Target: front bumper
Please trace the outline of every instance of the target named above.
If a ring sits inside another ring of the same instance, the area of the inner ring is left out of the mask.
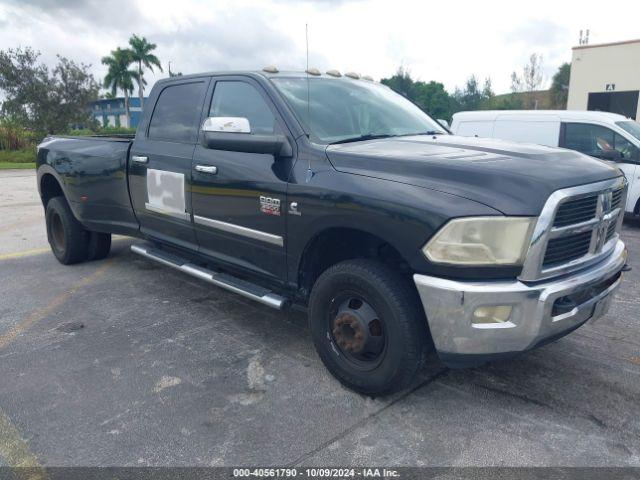
[[[601,262],[579,272],[553,280],[534,283],[524,283],[518,280],[477,282],[457,281],[417,274],[413,277],[422,302],[435,346],[442,361],[449,366],[456,367],[473,365],[525,351],[567,334],[590,319],[595,319],[605,314],[613,294],[620,284],[627,257],[626,247],[622,241],[618,241],[611,255]],[[489,324],[473,323],[473,315],[478,307],[496,305],[507,305],[512,307],[511,317],[506,322]]]

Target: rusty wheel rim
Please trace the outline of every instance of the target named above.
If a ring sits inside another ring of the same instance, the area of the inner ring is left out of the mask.
[[[329,318],[329,330],[331,339],[338,351],[340,357],[352,366],[360,370],[369,370],[377,367],[383,360],[387,345],[387,338],[383,321],[373,307],[358,294],[346,292],[333,300]]]

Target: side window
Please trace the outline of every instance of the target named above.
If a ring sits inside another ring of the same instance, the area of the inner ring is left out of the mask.
[[[567,148],[581,152],[594,157],[610,160],[617,160],[638,161],[638,149],[624,138],[607,127],[592,124],[578,123],[567,123],[565,126],[565,148]]]
[[[619,134],[615,133],[614,140],[614,147],[621,155],[623,160],[629,161],[636,162],[640,161],[640,156],[638,148]]]
[[[182,143],[196,143],[199,119],[201,111],[205,85],[203,81],[166,87],[160,94],[151,118],[148,134],[149,138],[159,140]]]
[[[253,86],[247,83],[238,81],[222,81],[216,83],[209,114],[210,117],[243,117],[248,119],[252,133],[257,134],[274,134],[277,130],[276,120],[272,112],[261,95]]]

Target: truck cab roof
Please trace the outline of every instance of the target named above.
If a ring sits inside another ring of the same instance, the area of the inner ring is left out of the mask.
[[[236,71],[215,71],[160,79],[157,83],[164,83],[181,81],[196,78],[215,76],[246,76],[264,78],[269,79],[282,77],[293,78],[326,78],[347,81],[359,81],[372,82],[373,80],[369,77],[347,72],[342,74],[337,75],[326,72],[308,73],[304,71],[292,71],[294,70],[282,71],[248,70],[238,70]]]

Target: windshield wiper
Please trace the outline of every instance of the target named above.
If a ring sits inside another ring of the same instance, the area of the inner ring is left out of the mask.
[[[358,141],[386,138],[397,136],[398,135],[384,134],[365,134],[359,136],[347,138],[336,141],[330,143],[330,145],[355,142]]]
[[[430,130],[429,131],[423,132],[413,133],[398,135],[399,136],[411,136],[430,135],[445,135],[446,133],[442,131]]]

